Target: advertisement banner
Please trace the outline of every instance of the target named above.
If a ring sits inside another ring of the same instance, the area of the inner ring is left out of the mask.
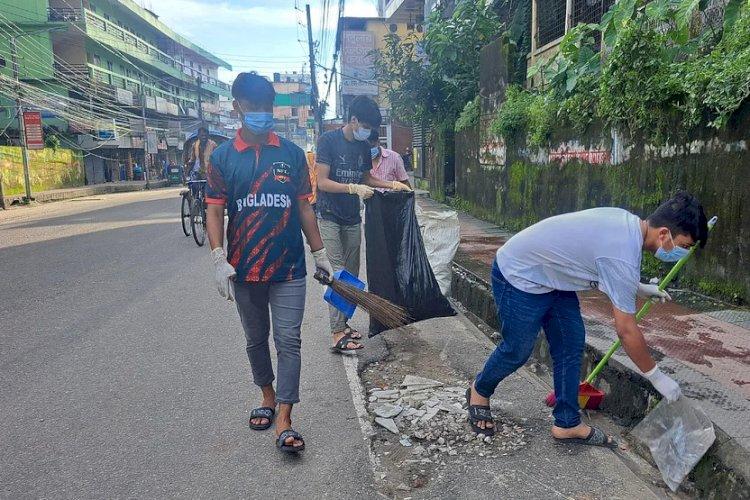
[[[25,130],[25,141],[27,149],[32,150],[44,149],[44,138],[43,134],[41,113],[37,112],[23,112],[23,118]]]
[[[378,90],[371,52],[375,49],[375,33],[364,31],[343,31],[341,69],[341,92],[345,95],[367,95],[374,96],[378,95]]]

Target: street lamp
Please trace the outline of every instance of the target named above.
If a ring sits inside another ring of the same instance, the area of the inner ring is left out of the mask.
[[[32,200],[28,152],[25,136],[25,125],[23,119],[23,110],[21,102],[21,92],[19,80],[19,69],[17,59],[17,39],[26,36],[34,35],[45,32],[62,31],[67,31],[67,26],[53,26],[12,36],[10,39],[13,74],[14,79],[16,83],[16,106],[19,125],[19,137],[23,153],[22,152],[26,200],[26,204]]]

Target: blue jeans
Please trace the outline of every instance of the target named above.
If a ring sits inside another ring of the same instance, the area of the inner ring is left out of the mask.
[[[576,293],[568,291],[554,291],[542,294],[531,294],[513,287],[504,277],[495,263],[492,270],[492,286],[501,326],[502,341],[490,356],[475,381],[475,387],[478,394],[488,398],[493,394],[499,382],[522,366],[530,356],[540,329],[544,329],[553,362],[553,374],[556,403],[553,413],[556,426],[566,428],[574,427],[580,423],[578,389],[585,338],[584,326]]]

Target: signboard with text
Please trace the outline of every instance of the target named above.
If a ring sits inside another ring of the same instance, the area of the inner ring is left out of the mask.
[[[23,118],[25,130],[25,143],[27,148],[31,150],[42,149],[44,148],[44,138],[43,134],[41,113],[37,112],[23,112]]]
[[[345,95],[366,95],[375,96],[379,94],[371,52],[375,49],[375,33],[364,31],[343,31],[341,69],[341,93]]]

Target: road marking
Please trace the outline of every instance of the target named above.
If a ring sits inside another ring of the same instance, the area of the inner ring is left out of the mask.
[[[371,444],[371,440],[375,433],[371,423],[369,417],[366,407],[365,397],[357,370],[358,364],[357,356],[342,356],[345,370],[355,410],[364,441],[366,442],[368,456],[373,472],[376,481],[380,481],[382,475],[378,474],[380,467],[380,461],[373,451]]]

